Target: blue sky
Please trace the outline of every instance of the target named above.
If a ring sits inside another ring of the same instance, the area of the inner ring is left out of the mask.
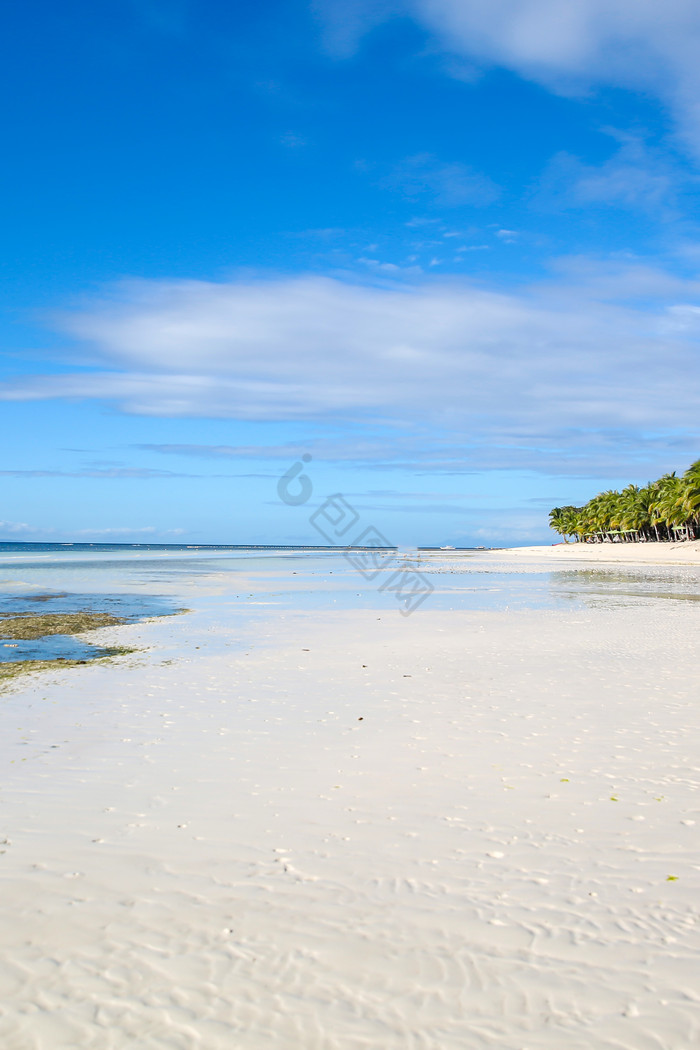
[[[572,6],[549,0],[315,0],[270,0],[265,6],[208,0],[35,1],[6,10],[2,38],[4,178],[0,299],[3,492],[0,539],[314,543],[308,507],[288,507],[276,497],[276,479],[305,452],[312,456],[313,504],[338,491],[394,544],[548,542],[547,508],[686,466],[700,454],[698,335],[700,328],[700,228],[697,218],[700,152],[700,8],[686,0],[580,0]]]

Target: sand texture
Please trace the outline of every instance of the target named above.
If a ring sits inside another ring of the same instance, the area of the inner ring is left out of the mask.
[[[513,548],[498,553],[511,560],[516,559],[573,560],[587,562],[617,562],[635,565],[648,564],[671,564],[700,565],[700,540],[672,543],[558,543],[548,546],[524,547]]]
[[[150,646],[112,666],[87,666],[36,677],[0,693],[1,824],[0,1045],[6,1050],[524,1050],[694,1050],[700,1043],[699,604],[669,601],[658,606],[567,611],[457,612],[423,609],[408,619],[371,609],[280,614],[242,628],[206,611],[118,629],[119,644]],[[118,633],[107,628],[98,639],[108,645]]]

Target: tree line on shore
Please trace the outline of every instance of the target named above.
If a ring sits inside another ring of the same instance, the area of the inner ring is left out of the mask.
[[[580,542],[674,542],[700,538],[700,458],[679,477],[674,472],[644,486],[628,485],[622,491],[610,490],[598,494],[581,507],[569,506],[553,508],[549,513],[550,526],[568,542],[570,538]]]

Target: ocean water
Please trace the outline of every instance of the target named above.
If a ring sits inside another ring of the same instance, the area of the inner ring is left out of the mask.
[[[350,607],[395,608],[396,600],[385,587],[390,577],[403,568],[417,571],[434,589],[422,603],[436,608],[501,609],[516,607],[557,608],[603,604],[634,604],[662,600],[700,600],[700,566],[559,565],[536,561],[514,564],[499,559],[499,551],[426,552],[413,550],[385,551],[364,557],[338,548],[152,544],[37,544],[1,543],[0,548],[0,614],[9,615],[14,600],[53,593],[52,607],[57,613],[74,608],[102,608],[120,615],[159,615],[194,595],[239,597],[243,603],[258,602],[289,608]]]
[[[64,612],[82,610],[110,612],[132,623],[150,616],[168,615],[184,605],[208,608],[228,620],[268,618],[277,611],[370,608],[386,613],[419,615],[422,609],[512,610],[532,608],[575,609],[645,605],[663,601],[700,601],[700,569],[690,566],[553,566],[543,562],[511,564],[499,559],[499,551],[386,551],[364,556],[334,548],[153,544],[38,544],[0,543],[0,617],[26,612]],[[88,659],[103,654],[83,638],[52,636],[32,642],[13,642],[0,638],[0,662],[30,658]],[[405,573],[418,584],[414,606],[406,602],[406,591],[391,585]]]

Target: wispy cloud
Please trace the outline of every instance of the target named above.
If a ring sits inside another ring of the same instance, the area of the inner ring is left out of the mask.
[[[173,529],[164,531],[153,526],[141,526],[133,527],[85,528],[77,530],[72,534],[76,536],[93,537],[99,536],[106,537],[114,536],[118,537],[142,535],[152,535],[157,534],[161,536],[167,535],[176,536],[180,535],[185,531],[182,529]]]
[[[562,151],[553,158],[542,177],[538,196],[540,202],[566,208],[585,208],[591,205],[619,207],[651,214],[658,218],[660,212],[667,220],[673,216],[682,182],[677,171],[673,171],[667,155],[664,159],[648,148],[640,138],[617,134],[623,142],[611,158],[597,166],[584,164],[580,159]]]
[[[467,477],[486,471],[519,471],[578,477],[624,476],[629,473],[651,477],[660,475],[672,465],[682,470],[696,455],[698,432],[670,429],[644,432],[619,428],[588,430],[571,428],[553,429],[544,423],[518,429],[501,422],[478,434],[457,427],[450,434],[442,435],[397,430],[372,439],[363,439],[349,435],[325,438],[313,438],[277,445],[228,446],[155,444],[138,446],[145,450],[172,456],[222,460],[250,460],[275,462],[268,473],[260,475],[215,475],[272,477],[291,462],[309,453],[315,463],[333,464],[336,469],[350,469],[360,466],[364,471],[385,474],[404,471],[420,478],[443,476]]]
[[[20,522],[0,521],[0,534],[14,534],[31,533],[35,531],[33,527],[26,523]]]
[[[412,17],[430,31],[448,54],[485,66],[500,65],[558,92],[580,93],[599,85],[611,85],[653,93],[672,108],[683,136],[697,155],[700,151],[700,67],[696,58],[700,52],[700,8],[694,0],[667,0],[662,5],[655,0],[576,0],[575,4],[552,0],[398,0],[369,0],[353,5],[353,18],[348,18],[345,0],[317,0],[316,6],[326,24],[328,45],[339,57],[353,52],[365,31],[397,14]]]
[[[302,148],[308,145],[306,138],[292,131],[288,131],[281,136],[280,141],[281,145],[293,150]]]
[[[500,189],[491,179],[460,162],[446,162],[428,153],[422,153],[404,159],[391,170],[381,181],[384,186],[400,191],[410,201],[427,200],[439,208],[455,208],[467,205],[484,206],[492,203],[500,196]]]
[[[45,469],[0,469],[0,476],[13,477],[32,477],[36,478],[53,477],[88,478],[97,479],[137,479],[174,478],[191,477],[192,475],[177,473],[169,471],[146,468],[128,468],[87,469],[68,471]]]
[[[423,426],[435,428],[453,445],[471,450],[481,462],[494,455],[541,465],[576,454],[597,431],[627,434],[641,448],[650,434],[671,434],[689,446],[698,436],[697,407],[700,390],[697,362],[700,285],[636,261],[563,260],[550,280],[504,292],[465,281],[363,284],[328,278],[308,277],[232,282],[131,282],[120,285],[108,296],[60,318],[61,327],[75,336],[74,361],[83,343],[85,361],[100,368],[10,380],[0,388],[1,399],[97,398],[117,402],[125,412],[159,416],[191,416],[389,426],[410,436]],[[427,455],[408,448],[405,461],[438,463],[442,457],[431,447]]]

